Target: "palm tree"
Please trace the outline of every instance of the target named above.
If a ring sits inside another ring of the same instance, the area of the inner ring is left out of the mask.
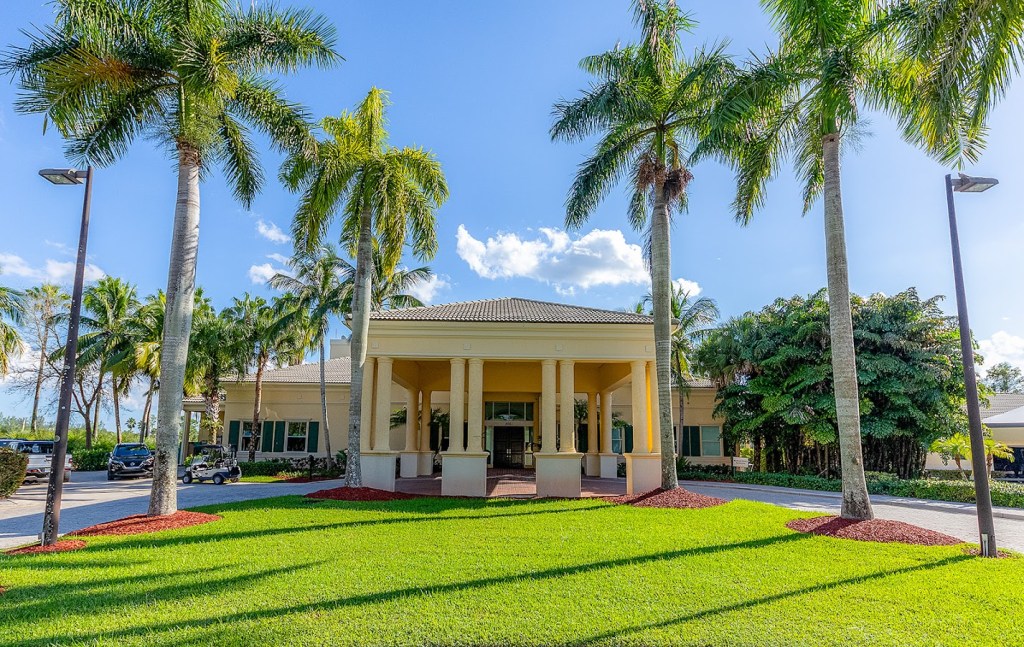
[[[670,302],[672,318],[675,322],[672,338],[672,378],[679,392],[678,426],[681,430],[683,424],[684,398],[689,392],[689,381],[693,376],[691,370],[691,358],[695,347],[710,331],[709,327],[717,321],[720,315],[717,305],[714,300],[708,297],[691,297],[690,292],[673,283]],[[647,294],[636,310],[642,313],[653,300],[652,294]]]
[[[293,230],[297,248],[308,252],[320,245],[331,221],[340,214],[342,221],[342,241],[356,259],[352,313],[352,358],[346,486],[361,486],[359,459],[362,381],[375,265],[372,253],[375,238],[380,248],[379,264],[390,273],[397,266],[408,238],[414,255],[419,258],[430,258],[436,253],[435,210],[448,198],[448,188],[439,163],[434,155],[420,148],[397,148],[388,144],[385,113],[389,101],[385,92],[373,87],[354,112],[345,112],[339,117],[322,119],[321,127],[328,137],[319,145],[315,156],[296,154],[287,160],[282,170],[282,179],[291,190],[301,192],[301,200],[294,221]]]
[[[192,382],[191,390],[203,396],[205,405],[201,426],[214,440],[220,431],[221,379],[231,370],[236,358],[232,355],[237,347],[236,340],[237,332],[227,310],[219,314],[206,302],[201,306],[197,304],[193,322],[188,369]]]
[[[309,65],[329,66],[339,59],[333,48],[335,31],[325,19],[307,10],[284,10],[271,6],[244,11],[225,0],[170,2],[163,0],[58,0],[55,25],[30,34],[28,46],[10,48],[0,60],[0,69],[18,75],[23,94],[15,106],[20,113],[42,113],[66,139],[69,159],[108,166],[120,158],[139,135],[158,140],[176,158],[178,183],[167,287],[157,448],[149,515],[165,515],[176,511],[176,451],[179,440],[181,403],[191,325],[198,242],[200,176],[219,163],[236,197],[247,207],[265,179],[249,129],[261,130],[279,150],[314,150],[304,110],[289,101],[268,76],[292,72]]]
[[[633,189],[628,214],[631,225],[638,230],[647,229],[648,258],[651,270],[662,455],[662,488],[677,488],[676,470],[672,439],[671,384],[671,266],[669,233],[673,210],[686,208],[686,188],[693,176],[689,168],[691,154],[702,135],[707,118],[718,95],[732,77],[733,66],[720,45],[687,58],[681,54],[680,34],[691,31],[695,23],[670,0],[662,4],[646,0],[634,1],[634,20],[641,29],[641,43],[584,58],[580,67],[596,77],[596,82],[576,100],[557,102],[551,135],[554,140],[578,141],[599,133],[600,137],[593,154],[581,164],[566,202],[566,227],[579,228],[616,183],[628,172]]]
[[[259,414],[262,403],[263,374],[270,362],[290,363],[294,360],[298,347],[305,347],[296,337],[295,303],[279,298],[269,305],[262,297],[246,294],[241,299],[235,298],[232,306],[225,311],[225,317],[234,328],[234,343],[233,362],[240,379],[251,370],[255,370],[255,389],[251,435],[248,449],[250,462],[254,461],[259,437],[260,421]]]
[[[5,377],[10,370],[11,360],[21,355],[21,338],[17,328],[25,311],[24,296],[21,292],[0,285],[0,377]]]
[[[382,258],[379,246],[375,242],[371,254],[373,261],[373,275],[370,301],[372,310],[395,309],[425,306],[425,304],[410,292],[418,285],[428,280],[433,274],[431,268],[427,266],[413,268],[395,267],[389,270]],[[342,265],[349,274],[348,280],[350,288],[347,292],[343,310],[351,313],[355,268],[342,258]]]
[[[139,426],[139,442],[145,441],[151,427],[152,400],[159,385],[161,349],[163,337],[163,326],[166,304],[165,294],[159,290],[157,294],[148,296],[136,311],[131,323],[132,355],[130,361],[134,361],[135,369],[149,380],[142,417]]]
[[[78,360],[83,365],[94,364],[98,365],[100,390],[107,372],[111,377],[111,389],[117,442],[121,443],[120,399],[127,391],[131,381],[137,373],[134,357],[134,346],[131,333],[131,323],[138,305],[135,287],[120,279],[111,277],[104,277],[84,291],[82,302],[86,314],[81,317],[81,325],[89,331],[79,337]],[[100,408],[98,400],[95,413],[98,418]]]
[[[290,262],[294,275],[277,273],[271,280],[271,286],[293,293],[299,300],[301,307],[308,311],[310,321],[314,323],[315,329],[311,338],[312,344],[319,347],[319,367],[320,393],[325,446],[329,461],[334,460],[331,445],[326,393],[325,366],[326,357],[325,346],[332,316],[340,316],[351,301],[351,281],[355,270],[337,255],[331,247],[322,245],[309,252],[300,250]]]
[[[882,109],[903,121],[915,112],[914,98],[899,59],[895,26],[902,17],[899,11],[879,11],[874,3],[833,0],[762,0],[780,34],[779,50],[753,62],[725,94],[715,117],[709,143],[718,144],[717,137],[745,136],[743,144],[726,154],[737,167],[737,192],[734,207],[738,221],[746,225],[764,202],[764,188],[784,158],[791,157],[804,184],[804,213],[823,195],[831,342],[830,348],[834,379],[843,490],[842,517],[857,519],[874,518],[863,471],[858,383],[851,314],[840,169],[840,158],[845,138],[857,135],[862,108]]]

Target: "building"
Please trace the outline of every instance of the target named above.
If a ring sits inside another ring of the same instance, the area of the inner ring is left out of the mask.
[[[371,313],[362,395],[361,450],[364,485],[394,491],[395,479],[430,475],[439,461],[444,495],[483,496],[488,468],[521,468],[535,470],[538,496],[580,496],[582,472],[589,476],[617,478],[620,462],[625,464],[627,492],[639,492],[659,486],[661,442],[652,319],[644,315],[514,298],[504,298]],[[319,364],[309,363],[264,372],[259,429],[253,429],[254,377],[225,383],[225,443],[243,452],[256,442],[258,458],[325,455],[326,444],[319,389]],[[677,448],[694,463],[728,463],[719,420],[713,418],[714,390],[709,383],[695,383],[684,398],[684,424],[675,430]],[[348,342],[335,340],[325,367],[331,451],[346,448],[351,375]],[[462,431],[453,435],[422,412],[435,412],[448,417],[447,429]],[[394,424],[394,414],[405,409],[404,423]],[[678,411],[677,393],[672,406]]]
[[[993,439],[1010,447],[1014,454],[1014,460],[996,459],[993,465],[995,472],[1011,472],[1017,477],[1024,476],[1024,394],[1010,393],[995,393],[989,397],[987,402],[981,402],[981,412],[982,424],[991,434]],[[926,461],[926,470],[957,470],[954,462],[943,463],[941,456],[929,452]],[[967,471],[971,470],[969,461],[961,461]]]

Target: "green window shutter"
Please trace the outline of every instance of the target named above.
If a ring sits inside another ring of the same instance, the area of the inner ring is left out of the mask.
[[[633,453],[633,426],[627,426],[624,428],[625,438],[625,453]]]
[[[261,442],[258,448],[262,451],[270,451],[272,446],[273,432],[273,421],[264,421],[263,425]]]
[[[283,452],[285,447],[285,439],[286,423],[283,421],[276,421],[275,426],[273,452]]]
[[[316,453],[319,449],[319,421],[312,421],[308,423],[307,450],[308,453]]]
[[[228,441],[231,448],[237,451],[239,446],[240,422],[241,421],[235,420],[229,422],[229,432]]]

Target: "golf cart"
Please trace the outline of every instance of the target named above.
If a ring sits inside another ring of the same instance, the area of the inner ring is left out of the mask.
[[[200,452],[194,456],[192,462],[186,468],[182,478],[182,483],[189,484],[194,480],[200,482],[209,480],[218,485],[222,484],[227,481],[238,482],[241,476],[241,471],[233,452],[229,452],[225,447],[217,445],[206,445],[198,448]]]

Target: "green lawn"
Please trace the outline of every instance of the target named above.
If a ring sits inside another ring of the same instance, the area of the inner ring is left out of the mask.
[[[842,645],[996,645],[995,632],[1020,633],[1012,618],[1020,618],[1024,559],[983,560],[965,555],[962,547],[931,548],[873,544],[802,535],[784,528],[785,521],[807,514],[741,500],[709,510],[660,510],[616,506],[596,500],[540,501],[421,499],[388,503],[310,502],[297,496],[201,508],[225,517],[208,525],[144,536],[90,538],[87,549],[73,553],[0,558],[0,644],[223,645],[517,644]]]

